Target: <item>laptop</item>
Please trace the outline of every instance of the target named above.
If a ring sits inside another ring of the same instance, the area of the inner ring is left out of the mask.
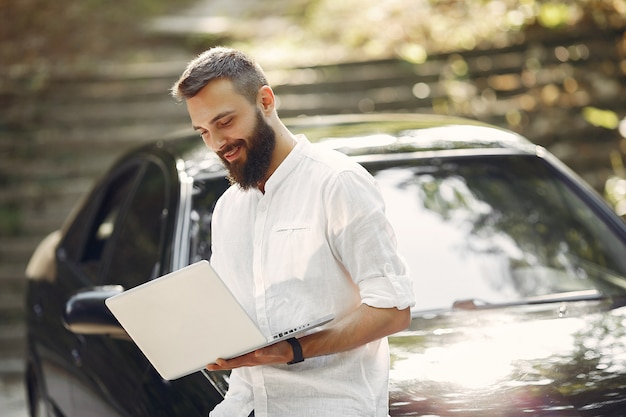
[[[327,315],[266,337],[249,316],[207,261],[203,260],[123,292],[105,300],[106,305],[139,348],[163,378],[167,380],[174,380],[203,369],[218,358],[232,358],[301,334],[313,328],[327,323],[333,319],[333,315]]]

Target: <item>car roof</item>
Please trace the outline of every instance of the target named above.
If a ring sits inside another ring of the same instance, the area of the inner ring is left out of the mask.
[[[522,136],[511,131],[473,120],[448,116],[405,114],[367,114],[363,115],[318,116],[287,119],[283,121],[294,134],[305,134],[311,142],[330,147],[354,157],[360,162],[390,160],[410,157],[443,156],[447,154],[473,154],[514,153],[535,154],[536,146]],[[224,168],[216,154],[207,148],[197,135],[188,129],[150,146],[155,153],[157,148],[174,158],[179,172],[191,177],[224,175]]]

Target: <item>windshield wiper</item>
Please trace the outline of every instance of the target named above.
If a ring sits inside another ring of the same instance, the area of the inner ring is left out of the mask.
[[[605,298],[604,294],[594,289],[589,290],[583,290],[552,294],[542,295],[543,296],[530,297],[524,300],[527,304],[536,304],[556,302],[581,301],[594,300],[599,300]]]
[[[492,304],[481,299],[473,298],[468,299],[456,300],[453,302],[452,309],[455,310],[473,310],[487,307]]]
[[[529,305],[549,303],[560,302],[570,302],[581,301],[600,300],[606,298],[604,294],[596,290],[592,289],[590,290],[584,290],[536,296],[509,302],[495,303],[491,303],[481,299],[473,298],[458,300],[454,301],[452,305],[452,310],[472,310],[523,305]]]

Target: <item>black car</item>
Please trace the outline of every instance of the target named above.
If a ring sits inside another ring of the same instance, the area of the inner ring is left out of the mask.
[[[378,115],[296,119],[289,124],[294,133],[304,133],[319,146],[330,146],[352,156],[375,176],[386,201],[388,215],[396,230],[400,251],[408,262],[415,285],[416,304],[410,329],[391,337],[390,415],[398,416],[626,416],[626,226],[593,190],[544,149],[513,133],[466,120],[414,115]],[[220,160],[195,135],[146,145],[123,157],[85,199],[61,230],[50,235],[35,252],[28,268],[28,344],[27,385],[31,416],[204,416],[220,401],[228,385],[228,373],[194,374],[171,382],[162,379],[108,312],[103,299],[201,259],[210,258],[210,222],[215,202],[228,186]]]

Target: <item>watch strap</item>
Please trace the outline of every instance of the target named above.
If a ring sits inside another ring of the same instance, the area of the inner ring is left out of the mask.
[[[293,353],[293,360],[287,363],[290,364],[288,365],[299,363],[304,361],[304,359],[301,345],[297,339],[295,338],[290,338],[285,340],[291,345]]]

